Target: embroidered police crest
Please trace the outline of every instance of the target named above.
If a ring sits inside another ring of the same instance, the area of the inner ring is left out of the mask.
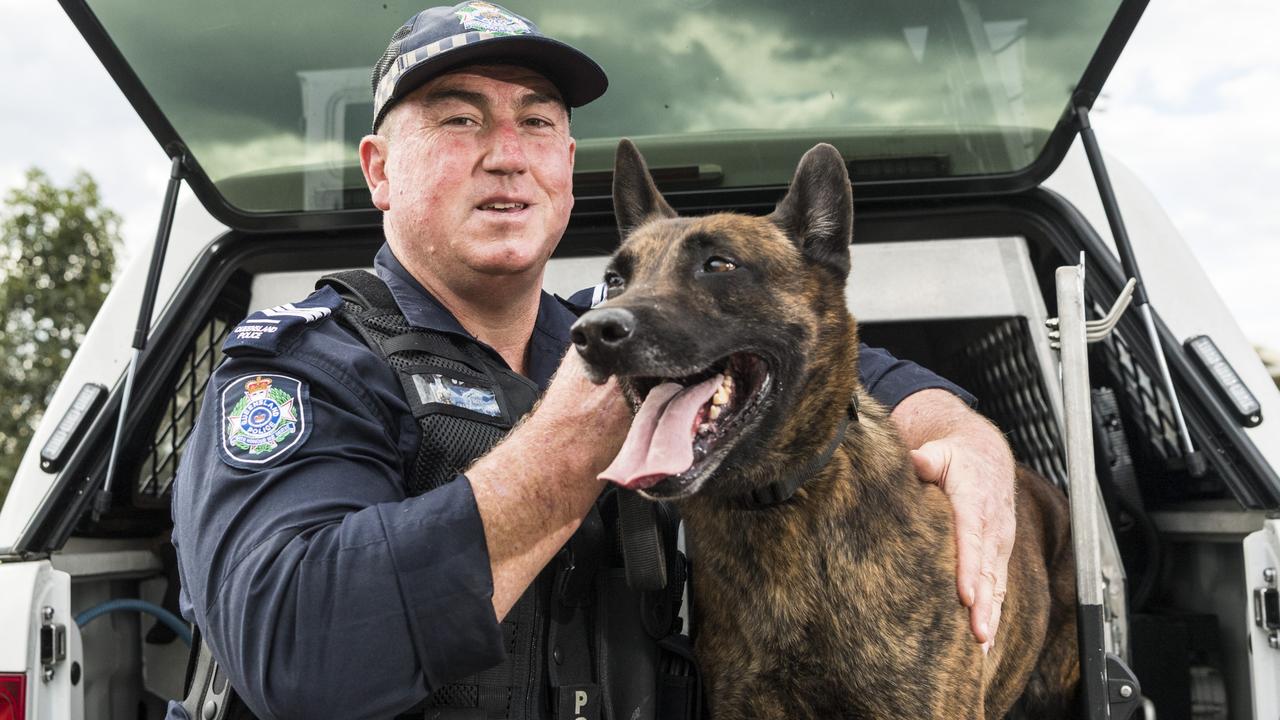
[[[227,461],[236,466],[247,467],[260,466],[280,457],[299,444],[306,433],[305,385],[299,380],[282,375],[267,374],[246,376],[230,382],[222,392],[223,426],[222,451]]]
[[[502,8],[487,2],[470,2],[455,11],[463,27],[468,30],[494,33],[502,35],[521,35],[531,33],[531,28],[525,21]]]

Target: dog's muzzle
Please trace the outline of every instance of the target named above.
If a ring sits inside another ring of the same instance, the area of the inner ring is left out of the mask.
[[[612,369],[620,354],[626,352],[633,337],[637,323],[635,315],[625,308],[599,308],[590,311],[580,318],[571,328],[571,338],[577,350],[594,369],[607,371]]]

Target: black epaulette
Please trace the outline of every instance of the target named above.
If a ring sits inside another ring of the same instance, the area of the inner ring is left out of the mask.
[[[326,287],[317,291],[304,300],[277,306],[254,312],[242,321],[231,331],[223,345],[223,353],[233,357],[252,354],[278,355],[285,341],[305,327],[322,321],[332,315],[341,305],[342,299],[333,288]]]

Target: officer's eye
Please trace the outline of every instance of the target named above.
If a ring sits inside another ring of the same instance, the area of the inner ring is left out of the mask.
[[[703,272],[713,273],[717,273],[733,271],[738,267],[736,261],[719,256],[713,256],[704,262]]]
[[[525,124],[531,127],[538,128],[546,128],[553,127],[553,123],[545,118],[537,117],[533,117],[525,120]]]

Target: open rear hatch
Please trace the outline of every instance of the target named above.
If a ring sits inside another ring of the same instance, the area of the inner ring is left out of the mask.
[[[729,197],[785,185],[796,159],[817,140],[834,143],[846,157],[861,199],[1020,191],[1035,186],[1057,168],[1077,129],[1070,110],[1091,105],[1146,5],[1146,0],[1101,0],[1028,3],[1011,0],[937,0],[889,3],[866,0],[817,0],[800,4],[764,0],[621,3],[569,0],[550,6],[528,0],[512,0],[508,7],[536,18],[545,31],[587,51],[610,73],[612,92],[574,113],[574,133],[579,142],[577,188],[580,211],[606,212],[614,144],[622,135],[637,139],[664,190],[683,190],[675,204],[702,196]],[[417,3],[336,4],[320,12],[303,0],[273,2],[163,3],[60,0],[69,14],[170,157],[183,155],[190,186],[216,218],[237,229],[279,230],[376,224],[356,158],[356,146],[373,119],[369,70],[392,29],[421,8]]]

